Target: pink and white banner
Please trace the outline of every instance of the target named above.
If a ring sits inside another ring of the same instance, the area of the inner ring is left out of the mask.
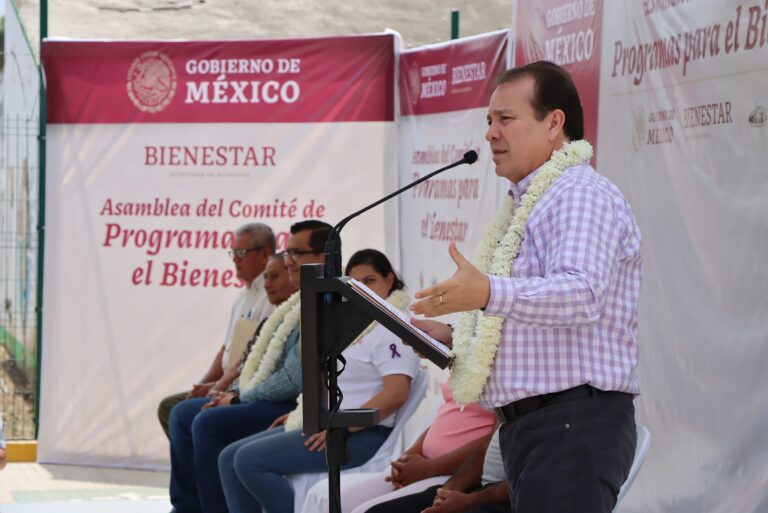
[[[579,91],[584,111],[585,125],[585,138],[596,145],[598,141],[598,132],[597,128],[601,45],[603,0],[581,0],[568,2],[563,0],[519,0],[517,4],[516,18],[512,21],[516,29],[515,67],[541,60],[546,60],[556,63],[569,71]]]
[[[600,92],[598,170],[612,179],[625,193],[636,214],[642,232],[645,271],[639,315],[641,397],[636,401],[639,421],[650,427],[654,437],[650,454],[622,510],[626,512],[723,513],[755,513],[768,511],[768,373],[764,372],[768,354],[768,281],[764,264],[768,253],[768,77],[768,4],[764,1],[688,1],[605,2]]]
[[[639,316],[641,394],[635,402],[638,422],[650,428],[654,440],[639,477],[618,510],[624,512],[725,513],[756,513],[768,510],[768,446],[764,441],[768,426],[768,373],[764,372],[768,354],[768,285],[764,260],[768,252],[768,164],[768,21],[768,1],[658,0],[611,2],[596,0],[518,0],[512,20],[517,29],[517,63],[547,58],[565,66],[573,75],[583,98],[587,135],[597,146],[597,170],[619,185],[632,206],[642,231],[645,270]]]
[[[410,50],[401,54],[399,84],[401,118],[398,123],[399,177],[401,184],[408,183],[461,158],[468,149],[477,151],[480,159],[471,166],[463,165],[445,172],[419,185],[400,198],[401,237],[404,281],[412,290],[419,290],[451,275],[456,269],[448,254],[448,242],[455,241],[462,252],[471,257],[488,219],[492,217],[503,189],[503,184],[495,175],[490,153],[485,138],[487,108],[495,77],[508,66],[508,31],[493,33]]]
[[[49,107],[43,373],[39,452],[41,461],[146,467],[166,464],[168,448],[155,416],[157,402],[170,393],[185,390],[202,375],[224,340],[230,307],[241,285],[226,254],[235,228],[248,222],[265,222],[276,231],[280,248],[285,245],[289,225],[311,217],[334,223],[343,216],[394,188],[394,96],[395,36],[388,34],[317,39],[213,42],[107,42],[47,41],[43,48]],[[396,223],[385,223],[386,210],[379,209],[354,222],[344,233],[345,256],[362,247],[386,248],[396,233]]]
[[[496,177],[488,146],[485,138],[487,108],[495,77],[508,66],[509,51],[508,30],[414,49],[401,53],[399,83],[400,117],[398,121],[398,166],[401,185],[411,182],[441,167],[461,159],[466,150],[476,150],[479,156],[478,161],[470,166],[464,165],[447,171],[417,186],[399,198],[400,211],[402,270],[404,281],[413,292],[452,275],[456,268],[448,253],[448,242],[455,241],[460,250],[470,258],[505,189],[502,181]],[[406,431],[406,438],[415,438],[420,435],[425,418],[442,400],[440,385],[448,375],[431,366],[432,381],[427,397],[411,424],[416,429]]]

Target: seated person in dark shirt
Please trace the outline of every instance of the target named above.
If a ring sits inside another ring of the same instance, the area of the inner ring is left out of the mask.
[[[456,513],[460,512],[479,513],[508,513],[510,509],[510,499],[500,451],[498,430],[497,429],[487,448],[478,449],[454,474],[445,484],[431,487],[420,493],[405,496],[386,502],[378,502],[374,499],[355,508],[352,513],[409,513],[413,512],[432,513]]]

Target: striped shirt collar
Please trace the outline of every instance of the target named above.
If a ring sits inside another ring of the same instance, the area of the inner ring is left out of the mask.
[[[540,166],[517,183],[511,183],[508,193],[512,198],[517,209],[520,205],[521,199],[529,187],[534,177],[539,173],[543,166]]]

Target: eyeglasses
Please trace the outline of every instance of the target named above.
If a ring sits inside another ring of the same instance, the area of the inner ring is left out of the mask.
[[[296,260],[297,257],[310,254],[318,254],[323,252],[321,251],[310,250],[290,249],[285,249],[282,254],[284,259]]]
[[[229,248],[228,253],[229,257],[232,258],[237,257],[238,259],[242,259],[246,256],[248,252],[254,251],[258,251],[264,248],[264,246],[259,246],[252,248],[230,249]]]

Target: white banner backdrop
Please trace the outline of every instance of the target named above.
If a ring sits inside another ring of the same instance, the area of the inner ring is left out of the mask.
[[[43,371],[39,461],[129,467],[165,467],[169,448],[155,416],[158,402],[168,394],[188,389],[204,372],[223,341],[230,309],[239,287],[226,252],[232,229],[252,221],[270,224],[284,247],[290,224],[311,217],[334,223],[346,214],[382,196],[394,183],[394,129],[392,103],[394,80],[394,39],[392,35],[306,40],[204,43],[46,43],[44,54],[52,109],[49,129]],[[364,246],[385,249],[385,230],[396,232],[396,223],[386,223],[381,208],[354,222],[344,232],[345,257]],[[250,88],[244,95],[232,95],[241,87]]]
[[[651,450],[635,484],[618,510],[624,512],[724,512],[755,513],[768,511],[768,376],[763,369],[768,353],[768,280],[763,267],[768,248],[768,71],[765,64],[768,47],[768,3],[702,0],[614,2],[596,0],[516,0],[513,9],[513,26],[517,27],[517,64],[546,57],[569,69],[582,95],[587,133],[597,133],[597,170],[617,183],[631,204],[642,230],[645,270],[639,309],[639,325],[641,394],[635,402],[638,422],[650,428],[653,436]]]
[[[730,513],[768,512],[768,373],[764,372],[768,355],[768,281],[764,267],[768,249],[768,134],[767,5],[762,2],[684,1],[679,2],[605,2],[600,99],[598,170],[617,183],[632,205],[642,231],[645,272],[640,303],[641,395],[636,402],[637,420],[651,429],[653,436],[651,452],[621,512]]]
[[[477,243],[506,191],[506,183],[496,176],[488,145],[485,140],[487,107],[495,76],[506,68],[509,56],[508,30],[482,35],[405,51],[401,54],[399,76],[400,116],[398,120],[398,167],[400,184],[404,185],[460,159],[467,150],[476,150],[479,156],[478,161],[470,166],[465,165],[446,171],[406,192],[399,199],[403,280],[413,293],[452,275],[457,268],[448,254],[449,241],[454,241],[466,257],[472,258]],[[433,366],[428,366],[433,378],[427,397],[410,425],[405,437],[411,439],[420,434],[424,418],[434,412],[441,393],[440,385],[449,375]]]
[[[467,150],[476,150],[480,159],[471,166],[463,165],[445,172],[417,186],[400,197],[401,237],[404,281],[414,291],[431,285],[453,274],[455,265],[448,255],[448,243],[455,240],[458,248],[470,258],[488,222],[493,216],[504,189],[504,183],[496,177],[488,145],[485,140],[487,107],[495,76],[506,68],[508,43],[506,30],[494,33],[406,51],[400,57],[400,91],[401,114],[398,123],[399,182],[404,185],[461,158]]]

